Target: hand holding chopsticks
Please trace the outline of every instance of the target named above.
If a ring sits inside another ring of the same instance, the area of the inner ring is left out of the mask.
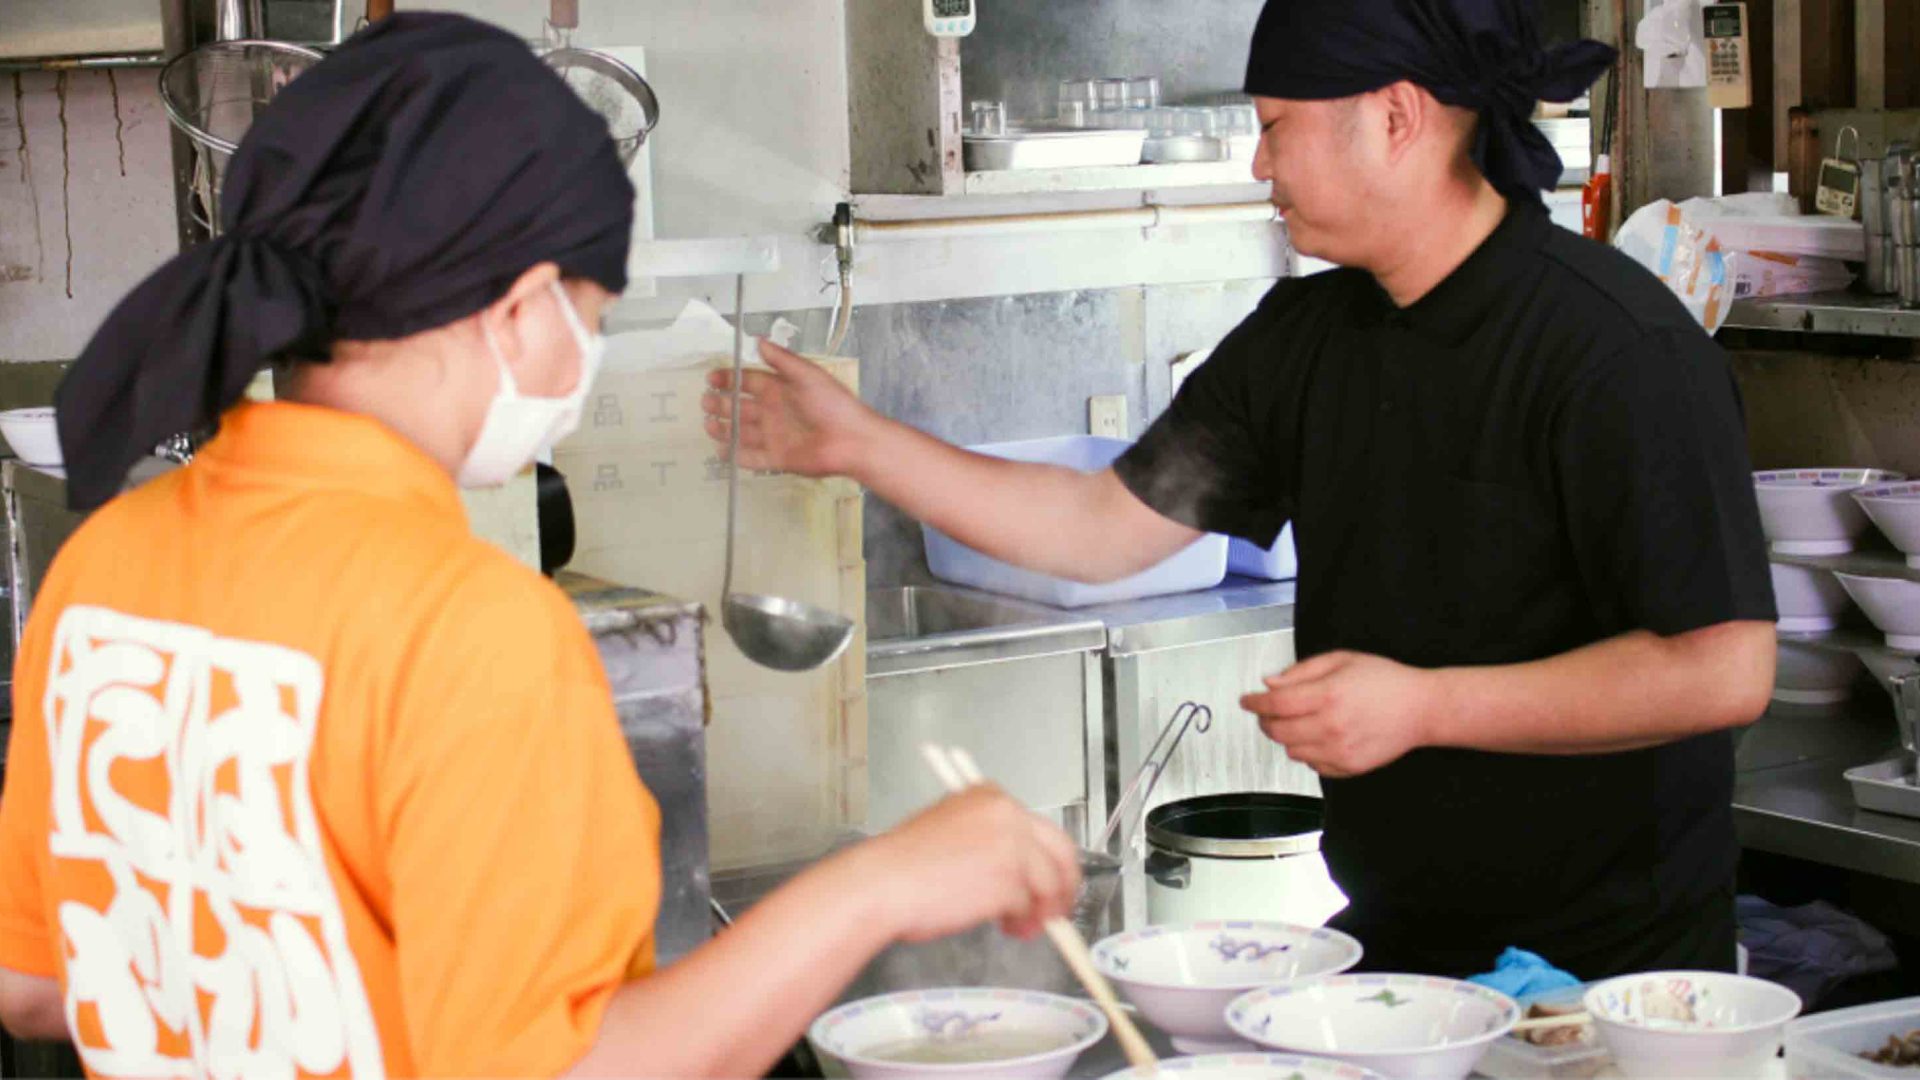
[[[1151,1073],[1157,1071],[1157,1060],[1151,1048],[1127,1014],[1110,985],[1095,967],[1086,941],[1072,923],[1063,918],[1055,917],[1046,921],[1044,928],[1049,938],[1095,1002],[1107,1016],[1117,1039],[1130,1064]],[[923,743],[922,752],[935,774],[949,791],[957,793],[986,781],[969,752],[959,747],[942,747]]]

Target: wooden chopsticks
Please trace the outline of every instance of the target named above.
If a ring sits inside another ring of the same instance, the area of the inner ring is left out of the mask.
[[[1107,1017],[1117,1040],[1132,1066],[1150,1073],[1157,1072],[1158,1061],[1154,1053],[1119,1001],[1111,986],[1095,966],[1088,944],[1075,926],[1065,918],[1055,917],[1044,922],[1045,932],[1066,963]],[[942,747],[929,743],[922,745],[922,753],[936,775],[949,791],[956,793],[986,782],[971,754],[961,747]]]

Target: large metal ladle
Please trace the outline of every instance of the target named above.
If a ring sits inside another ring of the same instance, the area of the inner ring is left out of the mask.
[[[729,479],[725,574],[722,595],[722,622],[725,630],[747,658],[767,668],[785,672],[807,672],[834,661],[848,646],[856,630],[853,621],[836,613],[785,598],[735,593],[732,586],[739,483],[740,421],[744,348],[744,275],[737,275],[728,467]]]

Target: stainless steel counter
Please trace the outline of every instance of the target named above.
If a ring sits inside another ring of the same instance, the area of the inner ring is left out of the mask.
[[[1891,717],[1871,707],[1838,714],[1776,707],[1743,737],[1734,798],[1735,827],[1742,847],[1909,883],[1920,884],[1920,820],[1860,810],[1843,775],[1847,769],[1884,759],[1899,746]]]
[[[1116,657],[1292,630],[1295,582],[1269,582],[1233,577],[1215,589],[1077,609],[1074,614],[1101,621],[1107,628],[1108,652]]]

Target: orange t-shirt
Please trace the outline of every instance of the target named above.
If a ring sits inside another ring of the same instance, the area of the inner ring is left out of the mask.
[[[69,1027],[90,1073],[97,1076],[543,1075],[564,1071],[593,1044],[607,1000],[620,983],[649,971],[659,894],[658,811],[634,771],[592,640],[561,591],[470,532],[454,484],[432,460],[373,420],[325,409],[277,403],[239,406],[194,462],[119,498],[88,519],[57,556],[33,608],[15,668],[13,729],[0,814],[0,966],[62,980]]]

